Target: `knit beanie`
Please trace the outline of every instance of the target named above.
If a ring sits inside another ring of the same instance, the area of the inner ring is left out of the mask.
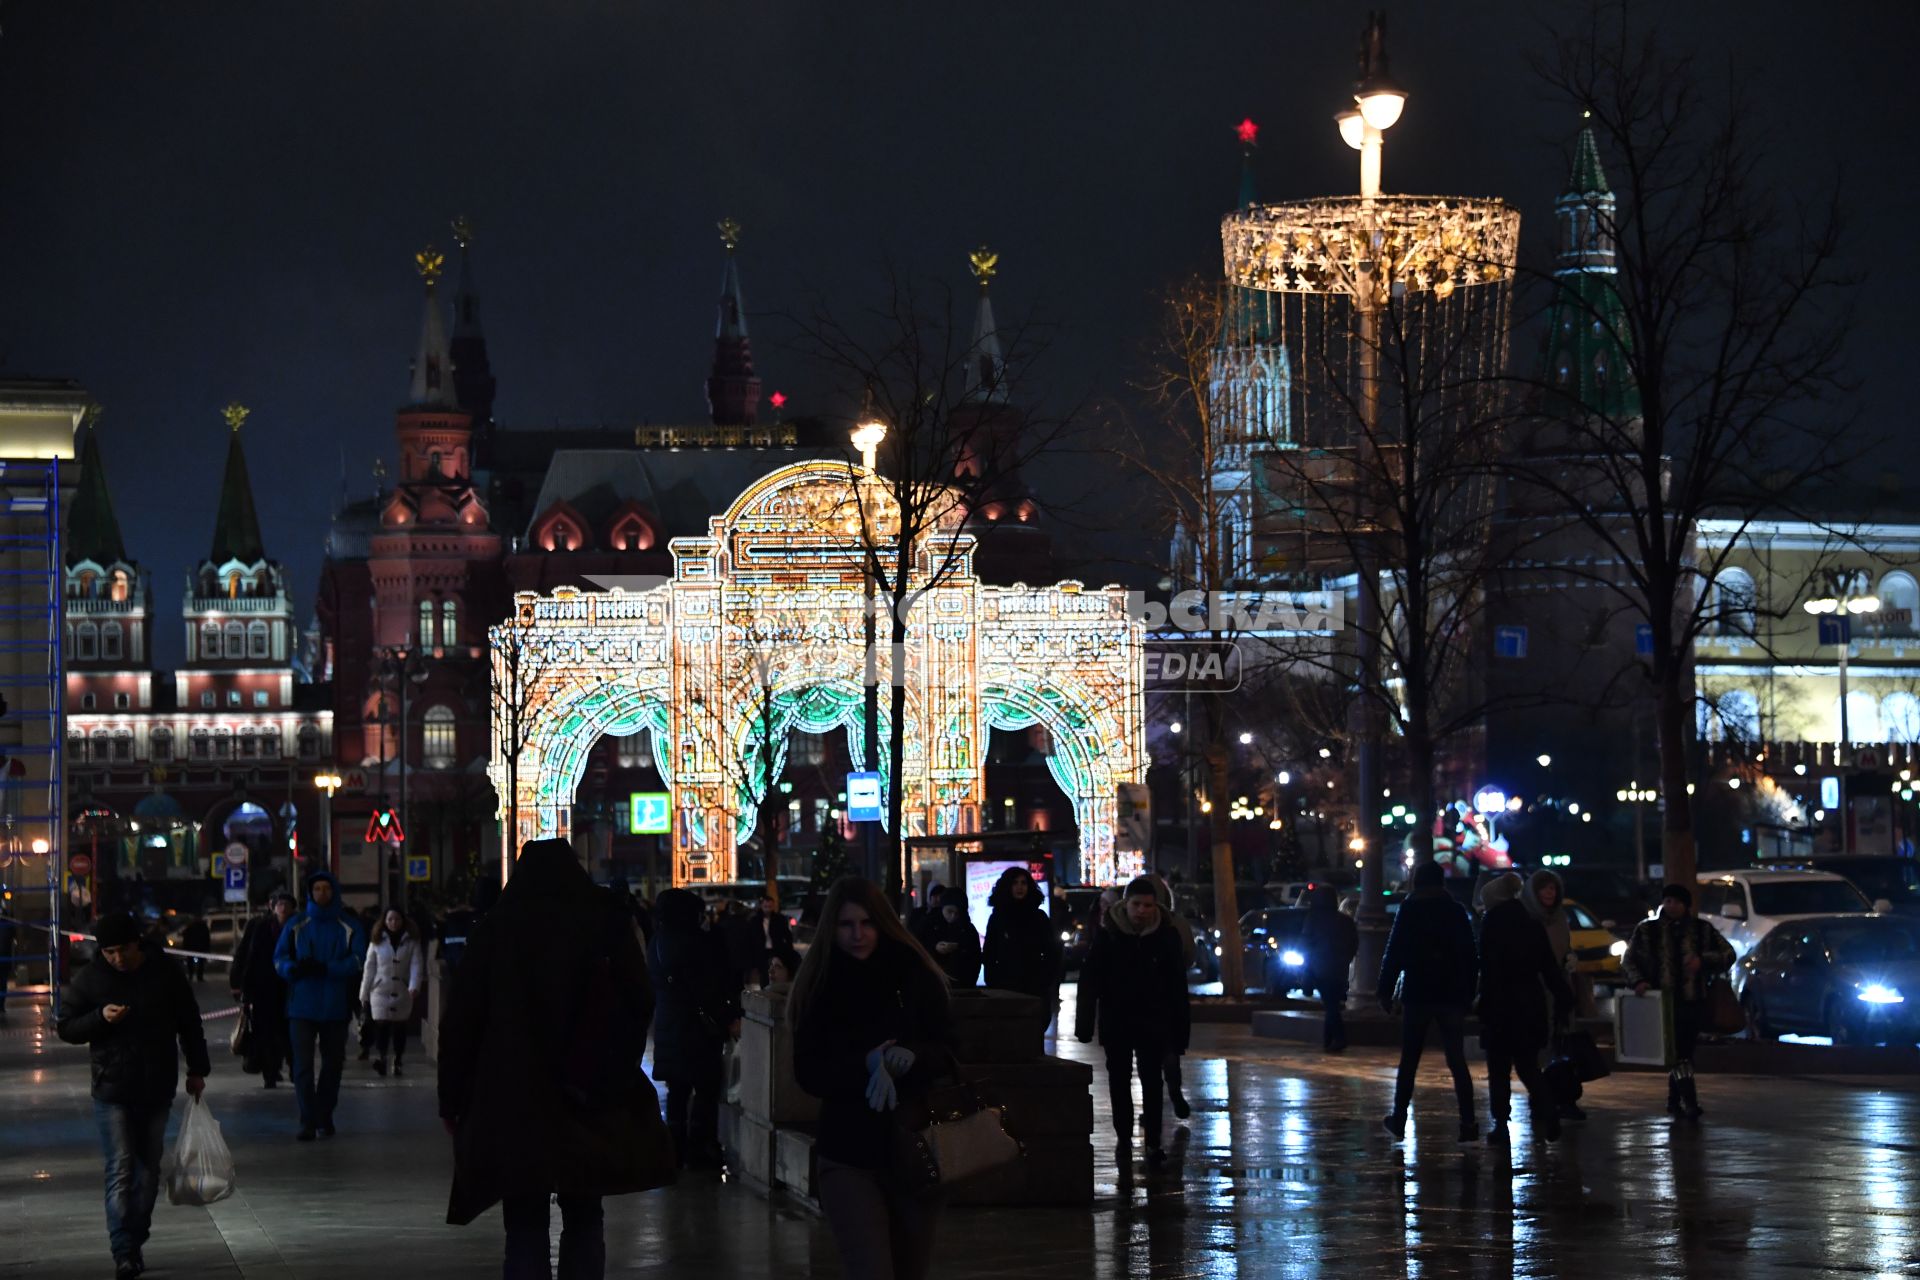
[[[102,917],[95,923],[95,939],[102,948],[123,946],[137,941],[140,936],[140,927],[134,917],[128,913],[123,912]]]

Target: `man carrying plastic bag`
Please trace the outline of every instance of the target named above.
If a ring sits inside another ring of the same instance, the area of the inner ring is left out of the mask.
[[[176,1205],[209,1205],[230,1196],[234,1189],[234,1170],[231,1156],[218,1124],[202,1097],[195,1095],[190,1097],[166,1176],[169,1201]]]
[[[125,913],[101,918],[96,924],[97,958],[77,972],[64,992],[57,1032],[63,1041],[90,1047],[94,1109],[105,1157],[105,1203],[110,1242],[119,1278],[136,1277],[146,1268],[142,1253],[158,1191],[166,1125],[178,1078],[180,1052],[186,1054],[186,1092],[198,1100],[211,1065],[192,988],[179,966],[154,942],[142,939],[135,919]]]

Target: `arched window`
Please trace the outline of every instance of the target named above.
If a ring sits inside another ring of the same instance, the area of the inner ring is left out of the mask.
[[[223,729],[216,729],[213,734],[213,746],[215,759],[225,760],[233,757],[233,736],[231,730]]]
[[[259,753],[263,759],[278,759],[282,754],[282,742],[281,731],[276,725],[260,728],[257,733]]]
[[[124,570],[115,569],[111,576],[110,598],[117,602],[125,602],[130,598],[131,586],[130,575]]]
[[[454,599],[445,599],[441,605],[441,618],[440,641],[443,646],[452,647],[458,645],[458,606]]]
[[[1757,595],[1752,577],[1745,570],[1735,567],[1723,567],[1714,579],[1708,604],[1710,624],[1715,635],[1733,638],[1753,638],[1755,634]]]
[[[228,575],[226,582],[226,595],[230,598],[238,598],[241,594],[241,590],[243,583],[242,575],[237,571]]]
[[[616,738],[615,750],[618,767],[631,769],[645,767],[652,761],[648,750],[650,739],[650,731],[642,730],[633,734]]]
[[[1222,505],[1219,515],[1217,534],[1218,541],[1216,570],[1221,584],[1240,577],[1245,558],[1243,551],[1244,521],[1242,509],[1237,502],[1230,501]]]
[[[446,769],[454,766],[457,754],[455,713],[447,706],[434,706],[424,714],[422,728],[424,764],[427,768]]]
[[[1887,741],[1912,744],[1920,741],[1920,698],[1910,692],[1901,691],[1887,695],[1881,705],[1881,718]]]
[[[422,600],[419,604],[419,643],[421,647],[431,649],[434,645],[434,636],[435,616],[434,605],[431,600]]]
[[[92,758],[95,762],[108,762],[111,757],[111,735],[105,729],[97,729],[92,732],[91,739],[91,746]]]
[[[123,645],[123,631],[121,625],[115,621],[102,624],[100,636],[101,644],[101,658],[106,659],[118,659],[122,657]]]
[[[129,762],[134,758],[133,745],[133,737],[131,731],[120,731],[115,733],[113,740],[113,759],[117,762]]]
[[[238,621],[228,621],[224,627],[224,643],[225,655],[229,660],[243,658],[246,652],[245,624]]]
[[[308,723],[301,726],[297,734],[298,753],[302,760],[312,760],[318,757],[320,741],[319,731],[315,725]]]
[[[93,622],[83,622],[76,627],[76,637],[75,656],[81,660],[91,660],[97,657],[98,645],[98,629]]]
[[[221,629],[218,623],[207,622],[202,624],[200,631],[199,657],[203,660],[220,658],[222,654],[221,637]]]
[[[212,752],[212,735],[209,729],[200,728],[192,730],[190,738],[192,758],[196,760],[206,760],[211,758]]]
[[[173,743],[171,730],[163,726],[153,728],[149,736],[149,749],[152,760],[159,762],[170,761],[173,757]]]
[[[270,656],[269,632],[267,622],[255,621],[248,624],[247,651],[250,658],[266,659]]]
[[[1886,741],[1880,719],[1880,707],[1873,695],[1856,690],[1849,693],[1846,698],[1847,735],[1852,744],[1879,744]],[[1836,699],[1836,724],[1838,724],[1838,699]]]
[[[91,692],[86,692],[81,695],[80,706],[83,711],[90,711],[96,709],[97,705],[97,697],[95,693]]]
[[[1883,576],[1877,590],[1881,605],[1877,618],[1883,634],[1902,636],[1914,636],[1916,618],[1920,616],[1920,588],[1912,574],[1904,571],[1892,571]]]
[[[67,750],[69,759],[76,762],[85,761],[87,754],[87,739],[85,735],[76,729],[67,735]]]

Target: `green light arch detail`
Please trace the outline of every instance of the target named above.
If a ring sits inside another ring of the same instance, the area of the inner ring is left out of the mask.
[[[734,758],[740,762],[735,788],[736,812],[735,843],[742,843],[754,834],[756,814],[771,788],[772,780],[784,770],[790,734],[795,730],[812,734],[826,734],[837,728],[847,729],[849,756],[857,770],[868,769],[864,727],[864,686],[849,681],[811,680],[774,690],[766,717],[751,713],[740,721],[731,736],[736,745]],[[776,741],[770,776],[760,758],[763,721],[769,722]],[[891,711],[883,699],[878,708],[878,731],[882,741],[891,741]],[[881,775],[883,815],[891,782],[884,757],[873,766]]]

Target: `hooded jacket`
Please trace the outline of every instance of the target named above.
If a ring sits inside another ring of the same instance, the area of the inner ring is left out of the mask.
[[[1483,1044],[1519,1056],[1533,1055],[1550,1043],[1552,1028],[1572,1005],[1572,995],[1558,960],[1554,957],[1546,930],[1520,900],[1531,895],[1516,875],[1508,874],[1489,883],[1482,892],[1487,908],[1480,936],[1479,1007]]]
[[[1042,895],[1027,871],[1012,867],[1002,874],[989,899],[990,911],[983,953],[986,987],[1019,992],[1050,1000],[1058,994],[1063,952],[1056,924],[1043,908]],[[1024,879],[1030,888],[1023,899],[1014,898],[1011,887],[1015,879]]]
[[[442,1027],[438,1065],[440,1113],[456,1122],[454,1180],[447,1221],[463,1226],[505,1196],[622,1194],[657,1187],[673,1180],[673,1152],[655,1091],[640,1064],[654,997],[631,911],[613,892],[593,884],[565,839],[545,839],[526,844],[496,905],[473,929]]]
[[[331,873],[318,872],[308,878],[308,900],[302,914],[289,920],[278,936],[273,967],[288,984],[287,1014],[290,1019],[340,1023],[349,1019],[367,945],[365,935],[357,919],[340,904],[337,883]],[[312,887],[322,880],[334,886],[334,898],[324,908],[312,899]]]
[[[1563,882],[1555,872],[1541,868],[1532,874],[1520,899],[1528,913],[1544,927],[1557,962],[1564,965],[1571,950],[1571,925],[1565,907],[1565,892]],[[1549,885],[1556,891],[1555,904],[1551,909],[1544,907],[1539,898],[1541,890]]]
[[[424,984],[424,949],[411,930],[397,937],[387,933],[367,949],[359,997],[372,1020],[382,1022],[405,1022],[412,1018],[416,997]]]
[[[89,1046],[93,1098],[114,1105],[163,1106],[173,1098],[178,1080],[178,1058],[184,1051],[189,1075],[205,1077],[211,1068],[196,998],[183,970],[155,942],[141,942],[145,960],[137,971],[126,974],[99,956],[77,971],[64,993],[56,1032],[64,1042]],[[128,1011],[117,1024],[107,1022],[103,1009],[112,1004],[127,1005]]]
[[[1358,950],[1358,933],[1355,921],[1339,911],[1338,892],[1330,885],[1318,885],[1311,890],[1307,920],[1302,930],[1301,943],[1307,959],[1307,968],[1316,988],[1325,991],[1346,991],[1350,984],[1350,971]]]
[[[1441,887],[1419,889],[1404,902],[1394,920],[1382,962],[1377,989],[1384,1001],[1400,982],[1402,1002],[1407,1005],[1433,1005],[1466,1008],[1473,1002],[1476,984],[1477,954],[1472,921],[1464,908]]]
[[[1153,928],[1141,932],[1128,917],[1124,900],[1108,910],[1092,944],[1079,977],[1075,1035],[1084,1041],[1090,1039],[1097,1028],[1101,1043],[1112,1049],[1145,1045],[1184,1054],[1190,1038],[1190,1009],[1182,947],[1164,911]]]

